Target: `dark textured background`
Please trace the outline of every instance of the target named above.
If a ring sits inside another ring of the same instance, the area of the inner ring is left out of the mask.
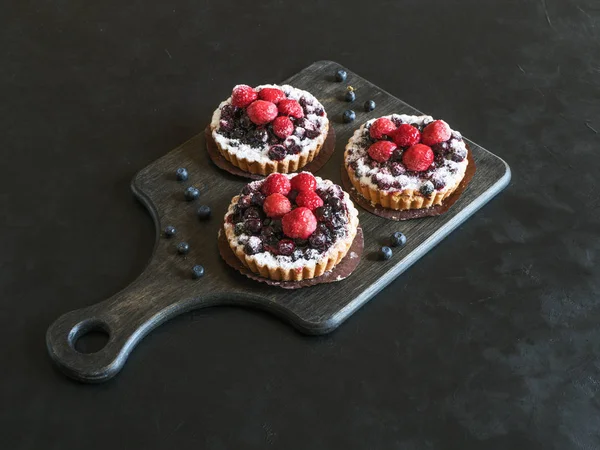
[[[367,449],[600,449],[600,268],[600,194],[598,190],[600,111],[600,4],[594,0],[424,0],[348,2],[304,1],[233,2],[174,0],[169,2],[104,0],[100,2],[14,0],[3,5],[0,17],[0,320],[0,449],[184,449]],[[470,138],[505,158],[514,171],[510,187],[330,336],[306,337],[262,312],[217,308],[182,316],[156,330],[134,351],[125,370],[113,381],[99,386],[79,385],[52,369],[43,343],[46,328],[59,314],[102,300],[129,283],[149,259],[154,238],[152,221],[128,190],[133,173],[203,129],[213,108],[238,83],[278,82],[318,59],[334,59],[419,109],[448,120]]]

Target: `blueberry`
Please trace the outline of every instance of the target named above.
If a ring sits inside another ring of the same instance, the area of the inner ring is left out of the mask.
[[[349,123],[355,120],[356,116],[355,112],[351,110],[345,110],[342,117],[344,123]]]
[[[262,226],[262,222],[260,219],[256,218],[250,218],[245,221],[245,228],[252,233],[259,233],[261,230]]]
[[[344,70],[340,69],[335,72],[335,80],[338,82],[344,82],[347,78],[347,72]]]
[[[319,232],[314,232],[309,238],[309,242],[310,246],[318,250],[324,250],[327,242],[326,237],[323,233]]]
[[[171,226],[167,226],[166,228],[165,226],[164,233],[165,237],[169,238],[175,235],[176,234],[176,230],[175,227]]]
[[[381,259],[384,260],[388,260],[392,258],[393,253],[390,247],[384,246],[382,246],[379,252]]]
[[[249,207],[244,211],[243,216],[244,219],[257,219],[261,217],[261,210],[255,207]]]
[[[306,129],[305,134],[306,137],[310,139],[314,139],[318,137],[320,135],[320,131],[318,130],[310,129]]]
[[[390,245],[393,247],[401,247],[405,245],[407,240],[405,235],[403,233],[399,232],[394,232],[391,237],[390,240]]]
[[[194,279],[198,279],[202,277],[203,276],[205,271],[203,266],[201,265],[194,265],[192,269],[192,276]]]
[[[198,189],[192,186],[186,188],[184,192],[185,199],[188,201],[192,201],[198,198],[200,193]]]
[[[420,193],[424,195],[425,196],[430,196],[434,191],[434,186],[432,182],[430,181],[426,181],[421,185],[420,189]]]
[[[249,195],[244,195],[239,197],[237,205],[238,206],[243,209],[244,209],[248,208],[251,205],[252,201],[252,197]]]
[[[366,112],[370,112],[374,110],[376,106],[376,104],[373,100],[369,100],[364,103],[364,109]]]
[[[238,236],[244,233],[245,231],[245,227],[243,222],[240,222],[236,224],[234,230],[235,235]]]
[[[188,243],[186,242],[181,242],[177,245],[177,249],[178,253],[184,255],[188,253],[190,249],[190,247]]]
[[[451,155],[451,159],[456,162],[461,162],[467,157],[467,153],[466,149],[462,148],[456,148],[458,149],[454,149]]]
[[[331,197],[328,199],[328,203],[332,208],[334,212],[342,210],[343,206],[342,200],[336,197]]]
[[[348,90],[350,91],[347,91],[344,98],[346,102],[351,102],[355,101],[356,97],[356,95],[354,91],[352,90]]]
[[[279,254],[286,256],[291,256],[295,249],[295,245],[294,242],[288,239],[284,239],[278,242],[278,250]]]
[[[318,221],[323,222],[327,222],[331,219],[332,213],[331,209],[326,207],[317,207],[314,212],[316,217]]]
[[[285,147],[282,145],[274,145],[268,150],[268,155],[271,160],[275,160],[277,161],[281,160],[285,158],[287,152]]]
[[[178,181],[186,181],[188,178],[188,173],[186,169],[187,168],[178,168],[176,171],[176,177]]]
[[[207,220],[210,218],[211,214],[211,209],[208,205],[203,205],[198,208],[197,213],[199,219],[202,220]]]

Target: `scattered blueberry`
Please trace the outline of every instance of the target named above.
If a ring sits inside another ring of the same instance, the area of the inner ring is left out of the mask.
[[[184,255],[188,253],[190,248],[189,244],[186,242],[181,242],[177,245],[177,249],[178,253]]]
[[[345,123],[349,123],[355,120],[356,116],[355,112],[351,110],[345,110],[343,114],[343,122]]]
[[[165,237],[169,238],[175,235],[176,234],[176,230],[175,227],[171,226],[167,226],[166,228],[165,226],[164,233]]]
[[[431,181],[427,181],[421,185],[420,189],[420,193],[424,195],[425,196],[429,196],[433,193],[434,189],[434,185]]]
[[[354,91],[352,90],[348,90],[345,95],[345,99],[347,102],[351,102],[355,101],[356,97],[356,95]]]
[[[392,259],[391,258],[393,254],[391,248],[386,246],[382,246],[380,250],[380,255],[381,259],[386,260]]]
[[[208,205],[203,205],[198,208],[197,213],[199,219],[202,220],[207,220],[210,218],[211,214],[211,209]]]
[[[347,72],[344,70],[340,69],[336,71],[335,76],[335,80],[338,82],[344,82],[347,78]]]
[[[200,193],[198,189],[194,187],[190,186],[191,187],[186,188],[184,192],[185,197],[187,201],[192,201],[198,198]]]
[[[391,237],[391,243],[390,243],[392,247],[401,247],[405,245],[407,240],[406,236],[403,233],[399,232],[394,232]]]
[[[194,279],[198,279],[202,277],[203,276],[205,271],[203,266],[201,265],[194,265],[192,269],[192,276]]]
[[[373,100],[369,100],[364,103],[364,110],[367,112],[373,111],[375,109],[376,105],[376,104]]]
[[[178,181],[186,181],[188,178],[188,173],[186,169],[187,168],[178,168],[176,171],[176,177]]]

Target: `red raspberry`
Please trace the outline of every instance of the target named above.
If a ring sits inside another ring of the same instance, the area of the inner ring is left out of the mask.
[[[261,192],[266,196],[276,193],[286,195],[290,192],[291,188],[290,182],[288,178],[284,175],[279,173],[273,173],[266,178],[263,183],[261,187]]]
[[[286,196],[279,193],[275,193],[268,196],[264,201],[263,205],[263,209],[265,213],[268,217],[278,218],[283,216],[291,211],[291,204],[289,200]]]
[[[277,117],[277,106],[270,102],[265,101],[261,100],[256,100],[248,106],[247,111],[248,116],[253,123],[257,125],[264,125],[272,121]]]
[[[304,113],[302,107],[296,100],[286,99],[280,101],[277,106],[278,108],[279,114],[296,118],[300,118],[304,117]]]
[[[245,85],[238,85],[233,88],[231,104],[234,106],[241,107],[246,107],[256,100],[258,96],[252,87]]]
[[[303,172],[298,174],[291,179],[291,185],[292,189],[299,191],[314,191],[317,186],[317,182],[315,178],[311,173],[307,172]]]
[[[421,134],[417,128],[411,125],[407,124],[401,124],[390,136],[398,147],[408,147],[419,143],[421,138]]]
[[[259,99],[271,102],[275,104],[279,103],[279,101],[286,99],[286,95],[282,90],[275,88],[262,88],[258,93],[258,97]]]
[[[421,144],[417,144],[408,148],[402,155],[402,161],[408,170],[421,172],[428,169],[434,160],[434,154],[432,150],[429,146]]]
[[[451,130],[448,124],[441,120],[436,120],[425,127],[422,133],[422,143],[431,146],[449,140],[451,136]]]
[[[313,191],[301,191],[296,198],[296,204],[302,207],[306,207],[312,211],[319,207],[323,206],[323,201],[317,193]]]
[[[294,130],[294,125],[288,117],[284,116],[280,116],[275,118],[272,124],[273,131],[275,135],[282,139],[286,138],[292,134]]]
[[[393,151],[397,148],[396,144],[390,141],[377,141],[368,148],[368,153],[370,157],[376,161],[381,162],[385,162],[389,160],[392,155]]]
[[[282,225],[284,234],[291,238],[307,239],[317,228],[317,220],[311,210],[305,207],[298,207],[285,215],[282,219]]]
[[[396,126],[390,119],[382,117],[374,121],[371,125],[369,130],[370,136],[374,139],[378,140],[384,138],[384,136],[388,135],[393,132],[396,128]]]

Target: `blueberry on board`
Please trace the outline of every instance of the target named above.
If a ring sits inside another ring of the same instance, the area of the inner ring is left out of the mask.
[[[393,253],[392,252],[391,248],[386,246],[382,246],[380,250],[380,256],[382,260],[387,260],[391,259]]]
[[[354,91],[352,90],[348,90],[345,95],[345,99],[347,102],[351,102],[355,101],[356,97],[356,95]]]
[[[165,226],[164,233],[165,237],[169,238],[175,235],[176,234],[176,230],[175,227],[171,226],[167,226],[166,228]]]
[[[178,181],[186,181],[188,178],[188,173],[186,169],[187,168],[178,168],[176,171],[176,177]]]
[[[192,186],[189,187],[184,190],[185,199],[188,201],[192,201],[198,198],[200,193],[198,189]]]
[[[203,276],[205,271],[203,266],[201,265],[194,265],[192,269],[192,276],[194,279],[198,279],[202,277]]]
[[[401,247],[405,245],[407,240],[406,236],[403,233],[399,232],[394,232],[391,237],[390,242],[391,240],[391,246],[394,247]]]
[[[177,245],[177,249],[178,253],[184,255],[188,253],[190,249],[190,247],[188,243],[186,242],[181,242]]]
[[[369,100],[364,103],[364,110],[367,112],[373,111],[375,109],[376,105],[376,104],[373,100]]]
[[[349,123],[355,120],[356,116],[355,112],[351,110],[345,110],[343,114],[343,122],[345,123]]]
[[[208,220],[211,216],[211,209],[208,205],[203,205],[198,208],[197,213],[199,219],[202,220]]]
[[[336,71],[335,76],[335,80],[338,82],[344,82],[347,78],[347,72],[344,70],[340,69]]]

